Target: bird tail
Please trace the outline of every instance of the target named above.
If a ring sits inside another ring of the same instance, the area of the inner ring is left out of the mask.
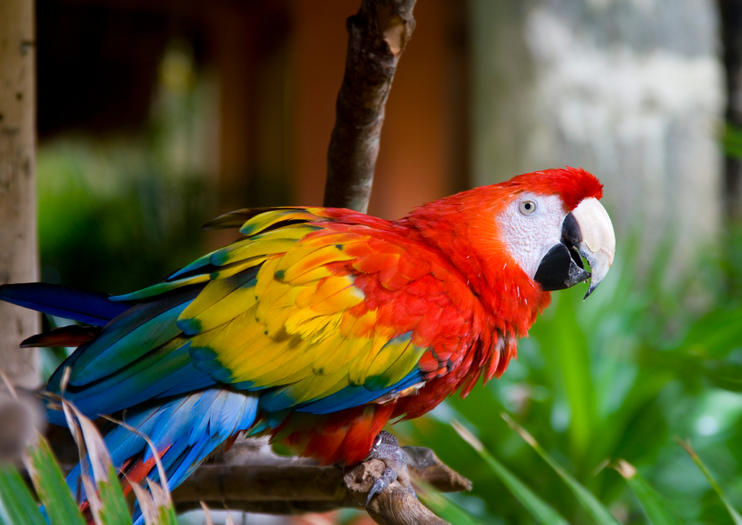
[[[248,430],[256,421],[258,409],[258,396],[213,388],[175,398],[164,403],[127,412],[124,421],[127,425],[117,425],[104,435],[104,441],[122,482],[125,494],[131,490],[130,484],[139,483],[148,478],[154,482],[161,482],[153,449],[157,451],[166,476],[168,489],[172,490],[182,483],[216,447],[241,431]],[[67,482],[74,494],[78,494],[78,501],[84,510],[87,506],[87,500],[81,481],[81,467],[79,463],[67,476]],[[134,519],[141,521],[140,511],[137,506]],[[152,447],[148,444],[143,435],[149,437]]]
[[[0,285],[0,300],[60,317],[96,326],[104,326],[115,317],[131,307],[131,303],[112,301],[108,295],[79,291],[63,286],[45,283],[20,283]]]

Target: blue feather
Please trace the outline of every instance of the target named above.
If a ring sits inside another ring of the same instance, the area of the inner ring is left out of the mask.
[[[158,300],[141,303],[129,309],[125,316],[121,316],[108,325],[96,339],[80,347],[73,355],[74,361],[65,362],[64,366],[71,366],[70,384],[82,386],[105,377],[125,367],[180,334],[175,322],[179,314],[196,295],[199,290],[189,289],[163,297]],[[50,381],[50,388],[56,388],[62,371],[58,370]]]
[[[109,296],[88,292],[82,292],[58,285],[43,283],[0,284],[0,299],[14,304],[52,315],[98,326],[103,326],[116,317],[131,307],[131,303],[110,301]]]
[[[219,389],[207,389],[185,396],[176,398],[161,405],[128,412],[125,422],[150,438],[158,452],[168,449],[161,458],[170,490],[174,489],[222,442],[239,431],[248,430],[254,423],[257,415],[258,405],[256,396]],[[121,426],[116,426],[105,435],[104,439],[114,464],[118,469],[128,459],[134,457],[146,461],[152,457],[152,451],[142,437]],[[74,491],[79,484],[80,468],[78,464],[67,477],[67,483]],[[159,481],[159,473],[154,468],[147,477],[155,482]],[[134,515],[135,523],[142,523],[141,516]]]
[[[71,385],[64,394],[67,400],[73,402],[78,409],[89,417],[95,417],[99,414],[110,414],[131,406],[151,400],[182,394],[215,385],[215,381],[207,374],[194,367],[189,355],[189,342],[174,350],[156,350],[113,374],[99,381],[89,384],[78,390]]]

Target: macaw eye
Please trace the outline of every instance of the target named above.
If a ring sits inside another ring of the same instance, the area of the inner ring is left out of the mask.
[[[524,200],[519,203],[519,210],[521,214],[525,215],[529,215],[533,213],[536,209],[536,202],[531,200]]]

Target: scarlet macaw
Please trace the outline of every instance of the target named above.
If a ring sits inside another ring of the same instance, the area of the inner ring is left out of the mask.
[[[214,226],[239,227],[242,239],[197,259],[158,284],[124,295],[108,297],[40,283],[0,286],[0,299],[84,323],[32,337],[24,344],[79,346],[51,377],[47,389],[63,395],[89,417],[122,412],[127,423],[150,437],[161,456],[171,489],[180,484],[215,447],[237,433],[268,434],[325,463],[351,464],[364,460],[381,428],[391,419],[420,417],[458,389],[465,396],[480,376],[485,381],[502,374],[516,351],[516,344],[550,301],[550,290],[563,289],[589,279],[588,295],[602,281],[614,259],[615,239],[610,219],[599,201],[603,188],[595,177],[582,169],[566,168],[523,174],[503,183],[476,188],[418,207],[402,220],[389,221],[342,208],[283,208],[236,211],[214,220]],[[157,476],[152,454],[141,437],[120,426],[104,437],[114,462],[131,482]],[[49,421],[64,425],[61,412],[49,409]],[[62,392],[64,369],[70,374]],[[589,262],[590,273],[583,267],[582,256]]]

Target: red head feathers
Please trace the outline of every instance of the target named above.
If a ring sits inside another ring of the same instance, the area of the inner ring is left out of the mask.
[[[566,167],[562,169],[552,169],[519,175],[506,182],[500,184],[500,186],[514,189],[519,189],[545,195],[555,194],[560,196],[565,206],[567,211],[572,211],[583,199],[591,197],[598,199],[602,197],[602,185],[595,176],[581,168]]]

